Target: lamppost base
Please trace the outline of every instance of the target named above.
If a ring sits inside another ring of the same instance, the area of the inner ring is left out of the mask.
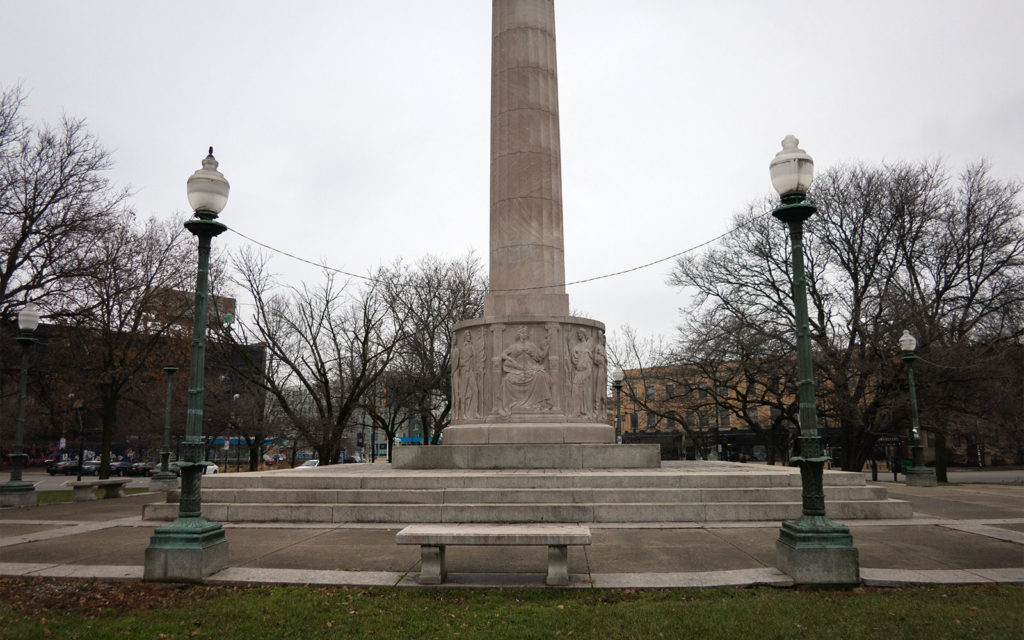
[[[184,582],[202,582],[205,578],[226,568],[228,564],[228,543],[221,523],[207,521],[201,518],[180,518],[169,525],[157,528],[151,538],[150,544],[145,553],[144,580],[151,581]]]
[[[915,467],[905,470],[906,482],[906,486],[916,486],[933,487],[937,486],[937,477],[934,469],[927,467]]]
[[[791,577],[797,585],[855,585],[860,583],[859,566],[859,554],[847,527],[835,523],[824,516],[804,516],[798,519],[783,521],[776,545],[776,562],[779,569]]]
[[[150,477],[149,489],[152,491],[169,491],[178,489],[180,485],[179,479],[174,473],[168,472],[159,472]]]
[[[28,507],[37,505],[37,494],[34,484],[28,482],[18,481],[11,481],[0,485],[0,506],[7,507]]]

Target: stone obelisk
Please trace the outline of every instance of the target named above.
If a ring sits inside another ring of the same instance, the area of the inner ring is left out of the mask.
[[[491,119],[490,260],[490,291],[485,300],[484,317],[459,323],[455,328],[452,357],[453,420],[444,433],[445,445],[480,445],[613,443],[615,430],[605,423],[606,362],[603,323],[569,316],[569,302],[565,289],[557,79],[553,0],[493,0]]]

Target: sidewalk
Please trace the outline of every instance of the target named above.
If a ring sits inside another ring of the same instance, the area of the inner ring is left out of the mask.
[[[912,520],[847,521],[859,550],[862,579],[866,585],[883,586],[936,583],[949,584],[1007,582],[1024,583],[1024,488],[1018,485],[966,485],[929,488],[899,486],[884,483],[891,497],[909,501],[915,506]],[[592,546],[569,548],[570,588],[648,588],[792,585],[790,578],[773,567],[779,522],[744,522],[740,523],[648,524],[592,524]],[[210,583],[274,583],[420,587],[415,579],[419,569],[419,549],[393,543],[400,525],[304,524],[226,524],[230,555],[229,568],[209,578]],[[140,494],[120,499],[50,505],[26,509],[0,509],[0,576],[36,576],[141,580],[144,552],[156,523],[141,521],[142,504],[163,500],[163,494]],[[547,560],[543,547],[454,547],[448,549],[448,587],[543,586]]]

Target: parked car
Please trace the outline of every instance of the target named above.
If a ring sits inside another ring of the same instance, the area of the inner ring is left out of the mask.
[[[158,471],[159,471],[160,466],[149,462],[139,462],[133,464],[128,470],[127,475],[132,476],[150,476]]]
[[[362,455],[357,453],[355,454],[345,454],[343,462],[346,463],[361,463],[366,462]]]
[[[297,467],[294,468],[297,470],[303,470],[315,468],[319,466],[319,460],[312,459],[314,460],[309,460],[303,463]]]
[[[58,474],[69,475],[77,475],[79,467],[77,459],[58,462],[48,468],[47,471],[52,477]],[[95,475],[98,471],[99,465],[99,461],[85,461],[82,467],[82,475]]]
[[[215,463],[208,461],[203,461],[199,463],[204,466],[203,475],[219,473],[219,468]],[[181,473],[181,470],[178,462],[173,462],[169,464],[169,471],[180,477]]]
[[[122,476],[131,475],[130,472],[134,464],[126,459],[121,461],[117,461],[111,462],[109,470],[111,476]]]

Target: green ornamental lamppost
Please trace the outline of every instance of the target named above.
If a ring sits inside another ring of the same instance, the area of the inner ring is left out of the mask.
[[[181,490],[178,518],[169,525],[157,528],[146,551],[144,578],[148,580],[187,581],[197,582],[227,566],[228,544],[221,524],[201,518],[201,481],[203,470],[203,396],[211,239],[228,229],[216,219],[228,201],[229,183],[217,169],[218,165],[211,148],[201,167],[187,181],[188,200],[195,216],[184,225],[198,240],[198,266],[193,324],[186,432],[182,446],[184,460],[178,463],[181,470]]]
[[[913,468],[905,470],[906,482],[907,486],[937,486],[937,478],[934,469],[926,467],[924,463],[924,455],[920,429],[915,384],[913,373],[913,363],[918,357],[915,352],[918,341],[905,329],[899,341],[902,360],[906,363],[907,367],[912,424],[912,446]]]
[[[823,482],[823,465],[830,459],[823,453],[817,423],[803,252],[803,222],[816,212],[816,207],[805,199],[813,178],[813,159],[798,146],[798,140],[789,134],[782,142],[783,148],[769,164],[773,186],[781,196],[782,203],[773,210],[773,215],[788,226],[793,264],[792,292],[795,311],[798,377],[799,421],[800,425],[799,454],[791,459],[800,469],[802,489],[802,514],[798,519],[783,521],[776,545],[778,567],[792,577],[797,584],[855,584],[860,582],[858,555],[848,528],[833,522],[826,515]]]
[[[612,375],[613,385],[616,395],[615,435],[616,439],[616,443],[622,444],[622,438],[621,429],[622,425],[621,420],[621,392],[623,384],[624,374],[622,368],[617,368]]]
[[[29,303],[22,308],[17,317],[18,326],[20,331],[16,339],[22,349],[19,379],[19,390],[14,438],[12,452],[9,456],[12,466],[8,482],[0,485],[0,506],[33,506],[37,504],[37,494],[33,483],[22,481],[22,470],[28,456],[23,453],[24,417],[27,392],[27,377],[29,348],[39,340],[33,335],[40,322],[40,313],[33,304]]]
[[[172,391],[172,375],[178,371],[178,366],[168,365],[162,368],[167,377],[164,429],[160,462],[160,470],[151,478],[151,488],[164,490],[176,487],[178,478],[169,468],[170,448],[171,411]]]

